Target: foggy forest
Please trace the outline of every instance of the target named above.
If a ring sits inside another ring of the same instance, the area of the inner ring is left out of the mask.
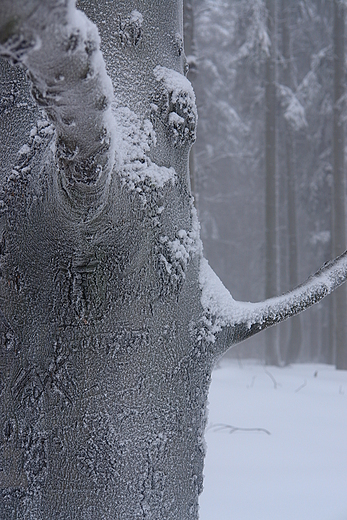
[[[255,301],[284,292],[306,279],[309,274],[325,262],[345,250],[345,230],[341,229],[339,238],[334,237],[334,211],[339,211],[345,221],[345,186],[343,177],[341,187],[334,190],[338,173],[334,166],[344,169],[344,156],[337,158],[344,149],[344,127],[346,118],[345,93],[345,58],[344,7],[334,16],[334,2],[320,1],[203,1],[193,0],[186,9],[186,41],[191,47],[186,51],[193,61],[189,75],[196,91],[199,117],[197,142],[194,146],[194,183],[205,252],[211,264],[236,299]],[[298,317],[279,326],[276,353],[270,364],[300,361],[336,362],[333,297]],[[265,360],[267,339],[265,334],[232,351],[230,355],[250,356]],[[271,80],[275,98],[268,102],[266,97],[271,86],[267,74],[270,60],[274,69]],[[266,134],[266,111],[272,111],[274,135]],[[267,195],[265,180],[273,176],[273,195]],[[267,230],[265,224],[269,205],[274,207]],[[267,147],[273,148],[274,159],[266,158]],[[334,210],[337,203],[335,197],[341,197],[342,209]],[[269,281],[267,265],[270,261],[273,280]],[[276,17],[270,29],[268,19],[271,15]],[[334,128],[334,117],[340,120],[340,127]],[[270,234],[271,247],[267,246],[266,232]],[[337,51],[339,39],[344,45]],[[342,78],[334,82],[338,73]]]

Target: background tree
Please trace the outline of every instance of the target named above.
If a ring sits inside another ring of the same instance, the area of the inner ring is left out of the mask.
[[[283,95],[285,107],[284,116],[285,165],[285,186],[287,198],[287,229],[288,245],[286,251],[286,256],[288,257],[289,283],[290,286],[296,286],[298,282],[298,250],[297,227],[296,164],[296,154],[295,137],[294,132],[300,128],[306,121],[299,117],[301,106],[293,93],[294,86],[293,75],[293,62],[291,34],[292,28],[292,14],[295,7],[295,3],[282,0],[280,16],[282,37],[283,73],[283,80],[284,90]],[[301,344],[301,316],[296,316],[290,323],[290,333],[284,358],[286,363],[291,363],[297,360],[300,352]]]
[[[330,229],[331,225],[332,149],[332,116],[333,72],[332,37],[332,3],[314,1],[303,4],[294,11],[293,54],[295,58],[295,77],[296,97],[303,109],[306,123],[296,134],[298,194],[297,205],[298,223],[299,267],[300,277],[306,276],[305,266],[309,262],[317,265],[330,257],[331,239]],[[303,317],[303,339],[300,359],[333,362],[329,326],[329,300],[313,312]]]
[[[265,259],[265,297],[269,298],[274,296],[278,290],[277,275],[278,271],[277,236],[278,217],[277,216],[277,186],[276,163],[276,110],[277,106],[276,91],[276,61],[277,57],[276,34],[276,0],[266,0],[267,18],[267,34],[269,39],[268,52],[265,65]],[[276,329],[270,329],[267,333],[265,360],[267,364],[278,365],[279,363],[278,343],[276,340],[277,333]]]
[[[345,83],[346,79],[345,74],[345,3],[338,0],[334,0],[334,97],[333,124],[333,165],[334,171],[333,194],[333,222],[332,236],[333,254],[338,254],[346,248],[346,213],[345,204],[346,194],[345,171],[345,141],[344,132],[343,109],[346,94]],[[336,367],[342,369],[347,369],[347,326],[346,322],[347,310],[347,295],[344,287],[334,295],[333,301],[334,309],[331,315],[333,319],[331,327],[335,334],[334,340],[336,352]]]
[[[80,4],[89,17],[76,9],[74,2],[33,0],[29,2],[1,1],[0,36],[1,56],[24,67],[29,81],[2,62],[2,85],[7,119],[2,134],[14,124],[16,152],[5,152],[1,199],[0,361],[1,401],[0,515],[3,520],[33,518],[37,520],[136,518],[197,519],[202,481],[207,394],[213,365],[229,347],[319,301],[347,279],[347,253],[328,264],[300,286],[282,296],[255,304],[235,302],[203,258],[197,218],[189,188],[188,153],[195,136],[196,117],[194,92],[186,78],[182,36],[182,1],[155,2],[143,0],[130,8],[127,2],[84,2]],[[36,107],[27,103],[29,85]],[[24,126],[18,125],[16,118],[23,113]]]
[[[195,4],[194,0],[184,0],[183,5],[183,16],[184,24],[183,22],[184,32],[184,48],[186,56],[188,70],[187,77],[194,87],[194,79],[198,71],[197,66],[197,52],[195,36]],[[198,207],[198,194],[197,179],[194,155],[194,149],[192,146],[189,156],[189,168],[191,187],[191,191],[195,201],[196,206]]]

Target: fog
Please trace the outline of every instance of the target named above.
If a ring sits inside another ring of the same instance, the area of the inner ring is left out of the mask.
[[[300,2],[251,0],[245,1],[194,0],[186,3],[185,30],[186,52],[190,66],[189,77],[196,91],[199,117],[197,141],[193,148],[191,160],[191,175],[201,225],[205,253],[210,263],[234,297],[239,300],[255,301],[284,292],[304,280],[324,263],[345,249],[344,127],[345,123],[344,88],[345,73],[343,32],[339,37],[336,17],[342,17],[341,12],[334,15],[334,3],[316,0]],[[334,317],[333,298],[330,297],[295,320],[280,325],[275,335],[275,355],[269,360],[274,364],[310,361],[335,364],[339,339],[335,338],[339,325]],[[229,352],[228,356],[267,358],[268,340],[265,333]]]

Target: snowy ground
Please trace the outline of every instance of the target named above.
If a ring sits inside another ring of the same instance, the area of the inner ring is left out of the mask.
[[[254,362],[223,360],[220,367],[214,371],[209,400],[209,426],[206,434],[207,450],[204,490],[200,500],[200,520],[347,520],[347,371],[337,371],[329,365],[295,365],[287,368],[265,367]],[[262,428],[269,431],[234,431],[217,425],[226,425],[243,428]]]

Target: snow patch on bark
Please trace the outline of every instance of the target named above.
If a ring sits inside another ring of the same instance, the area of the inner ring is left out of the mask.
[[[236,304],[229,291],[225,287],[219,278],[214,272],[205,258],[201,258],[200,268],[199,281],[202,292],[201,301],[204,310],[210,314],[217,315],[226,319],[228,319],[230,314],[230,307]]]
[[[7,177],[2,189],[0,191],[0,215],[5,212],[8,221],[12,224],[23,211],[29,214],[31,206],[37,199],[41,199],[43,178],[39,179],[35,173],[38,158],[54,140],[55,131],[53,126],[48,119],[44,111],[42,110],[39,119],[31,129],[28,140],[19,150],[14,164]]]
[[[189,263],[194,256],[201,255],[202,249],[202,245],[200,237],[200,228],[197,216],[196,210],[192,202],[191,213],[191,230],[180,229],[175,236],[172,240],[166,235],[159,237],[159,245],[157,251],[159,263],[159,268],[163,281],[163,291],[166,295],[171,292],[179,292],[186,277],[186,273]]]
[[[191,84],[189,80],[184,76],[175,70],[164,67],[158,65],[154,70],[155,77],[158,82],[162,82],[167,90],[172,96],[172,102],[175,103],[182,95],[187,96],[190,100],[192,105],[195,104],[195,95]]]
[[[215,343],[215,334],[221,331],[224,326],[231,325],[235,322],[236,317],[239,312],[238,302],[233,299],[230,293],[225,287],[219,278],[214,272],[205,258],[201,258],[200,265],[199,282],[201,290],[201,303],[205,313],[203,320],[204,329],[199,332],[203,336],[208,342]]]
[[[166,243],[174,258],[182,263],[185,269],[189,261],[189,258],[200,251],[202,246],[199,234],[200,231],[199,224],[195,208],[193,206],[191,210],[192,220],[192,227],[190,231],[187,231],[181,228],[177,233],[177,237],[172,241],[169,240],[167,236],[161,238],[161,243]]]
[[[192,144],[196,138],[197,113],[195,95],[191,84],[187,78],[173,69],[169,69],[165,67],[157,66],[154,70],[154,74],[159,86],[155,101],[152,105],[152,116],[155,118],[160,115],[175,145]]]
[[[177,261],[182,265],[183,270],[184,272],[186,268],[191,254],[196,251],[196,247],[195,242],[194,233],[190,232],[187,233],[184,229],[178,230],[177,237],[171,242],[167,236],[160,237],[160,241],[162,244],[166,244],[171,254],[170,256]],[[171,271],[171,265],[167,262],[165,263],[168,273],[172,272]]]
[[[120,173],[124,182],[130,190],[135,190],[139,193],[143,193],[147,188],[162,188],[166,183],[170,182],[174,185],[176,174],[175,170],[171,167],[167,168],[163,166],[159,166],[150,159],[149,154],[151,146],[155,146],[156,142],[155,132],[151,123],[147,118],[143,121],[133,112],[129,109],[125,107],[115,109],[115,116],[118,126],[118,132],[122,139],[119,144],[120,148]]]
[[[133,10],[127,18],[123,20],[120,17],[119,22],[119,34],[122,47],[123,46],[137,46],[141,40],[142,34],[143,17],[141,13],[137,10]]]

